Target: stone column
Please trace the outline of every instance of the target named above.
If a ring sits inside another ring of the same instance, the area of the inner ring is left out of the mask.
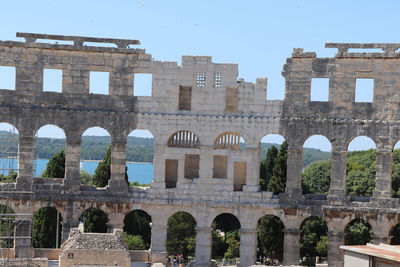
[[[43,66],[34,63],[28,62],[21,62],[16,68],[16,79],[15,90],[40,92],[43,91]]]
[[[152,225],[151,234],[151,264],[157,263],[161,263],[165,264],[167,263],[166,254],[166,246],[167,230],[167,226],[165,225],[160,225],[154,224]]]
[[[151,185],[152,188],[156,188],[165,189],[165,157],[164,157],[167,146],[165,145],[159,145],[155,144],[154,147],[154,157],[153,161],[154,171],[154,179]]]
[[[247,161],[247,165],[246,184],[244,188],[244,191],[251,192],[258,192],[260,188],[259,184],[260,170],[260,149],[258,148],[247,148],[246,150],[246,154],[248,159]]]
[[[119,141],[113,140],[111,146],[111,178],[109,182],[110,190],[114,192],[122,193],[126,193],[128,190],[128,186],[125,180],[126,162],[126,141],[117,140]]]
[[[64,213],[62,214],[63,218],[62,225],[62,231],[61,244],[65,242],[68,239],[71,228],[77,228],[79,225],[79,219],[75,218],[74,217],[74,206],[73,201],[69,200],[66,205]]]
[[[295,196],[300,197],[302,193],[301,185],[302,171],[302,149],[295,148],[291,147],[289,147],[287,153],[287,177],[285,193],[289,194],[291,196]]]
[[[283,261],[283,265],[297,265],[299,260],[300,254],[299,242],[300,240],[300,230],[296,229],[284,229],[284,248]]]
[[[81,182],[80,177],[80,159],[81,145],[81,141],[80,137],[76,137],[72,138],[67,137],[66,144],[66,154],[65,171],[65,175],[64,186],[66,190],[71,192],[75,192],[79,191]]]
[[[34,149],[34,134],[20,133],[19,137],[18,154],[18,171],[17,186],[18,190],[30,190],[33,177],[33,171]]]
[[[391,185],[392,177],[392,170],[393,156],[393,152],[389,150],[378,149],[376,155],[376,178],[375,189],[373,192],[373,198],[390,198],[392,194],[392,183]]]
[[[32,243],[32,218],[21,217],[19,218],[17,217],[15,221],[14,242],[14,254],[15,258],[33,258],[34,254],[34,251]]]
[[[213,147],[211,146],[207,146],[203,145],[200,151],[200,156],[199,173],[199,177],[202,178],[212,178],[213,176]]]
[[[118,67],[118,71],[114,71],[110,72],[109,87],[109,95],[114,95],[125,96],[129,95],[132,96],[133,94],[133,89],[134,73],[128,73],[126,68],[122,67]]]
[[[257,254],[256,249],[257,251],[257,233],[258,233],[257,229],[240,229],[240,246],[239,250],[240,254],[240,265],[241,267],[245,267],[253,265],[255,265],[256,261]]]
[[[63,93],[79,93],[77,94],[89,93],[89,86],[90,74],[89,70],[86,69],[86,66],[80,66],[74,63],[73,68],[63,68],[63,90],[62,88]]]
[[[344,233],[342,232],[338,232],[328,231],[328,260],[329,266],[343,266],[343,253],[341,249],[340,250],[340,246],[344,244]]]
[[[212,242],[212,228],[210,227],[197,227],[196,230],[196,245],[195,252],[196,266],[201,267],[209,267],[210,265],[211,260]]]
[[[381,244],[379,243],[389,244],[390,238],[388,235],[383,235],[373,234],[373,243],[377,245]]]
[[[346,196],[346,182],[345,184],[346,176],[346,170],[347,162],[346,164],[347,156],[347,150],[343,147],[338,146],[332,147],[331,170],[331,175],[330,188],[329,192],[328,199],[333,200],[344,200]]]

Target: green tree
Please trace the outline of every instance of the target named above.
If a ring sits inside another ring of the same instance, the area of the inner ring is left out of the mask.
[[[328,236],[322,236],[318,242],[316,248],[315,246],[315,250],[317,254],[322,256],[323,255],[327,255],[328,253]]]
[[[283,248],[284,236],[283,229],[284,231],[284,226],[281,220],[275,216],[271,215],[266,215],[259,220],[258,237],[258,241],[259,255],[264,256],[271,258],[278,258],[281,262],[283,258]]]
[[[305,256],[310,257],[320,256],[324,257],[328,255],[324,254],[319,254],[317,251],[317,247],[319,243],[319,247],[318,250],[323,252],[325,249],[321,246],[325,243],[321,242],[322,237],[327,237],[328,229],[326,223],[320,218],[315,216],[311,216],[305,220],[302,224],[301,228],[300,243],[300,256],[303,257]]]
[[[145,250],[149,248],[145,245],[145,244],[141,236],[142,235],[131,235],[125,232],[124,233],[124,238],[129,250]]]
[[[107,216],[102,210],[95,208],[89,208],[84,211],[81,217],[82,222],[83,220],[84,226],[84,232],[105,233],[107,233],[107,224],[109,220]]]
[[[224,254],[224,258],[229,259],[231,259],[239,257],[240,236],[238,230],[234,230],[225,234],[226,236],[226,240],[227,248],[225,253]]]
[[[145,212],[142,210],[135,210],[128,213],[125,217],[124,222],[124,226],[123,231],[132,236],[140,236],[146,249],[150,248],[151,238],[151,229],[150,225],[151,221],[151,217]]]
[[[185,212],[177,212],[168,219],[167,239],[166,246],[168,255],[173,255],[182,254],[186,258],[189,256],[194,256],[195,249],[196,223],[195,219],[189,214]]]
[[[313,193],[316,194],[327,194],[329,191],[330,180],[331,166],[331,160],[326,160],[326,161],[310,163],[304,171],[302,177],[302,188],[303,194]]]
[[[371,226],[366,222],[360,219],[356,219],[352,221],[346,226],[345,233],[345,245],[364,245],[368,243],[372,238],[372,234],[373,234]]]
[[[12,248],[14,243],[13,234],[14,233],[15,219],[14,211],[9,207],[5,205],[0,204],[0,214],[4,214],[1,216],[2,222],[0,225],[0,236],[5,237],[9,236],[10,238],[5,239],[5,238],[0,241],[1,247],[2,248]]]
[[[61,150],[53,156],[49,161],[46,166],[46,168],[43,172],[41,176],[43,177],[50,178],[64,178],[65,174],[65,154],[64,150]]]
[[[37,248],[56,248],[57,222],[57,212],[58,212],[55,208],[51,207],[46,207],[40,209],[34,213],[33,224],[33,246]],[[59,223],[58,244],[61,244],[61,240],[62,222],[61,215],[59,218]]]
[[[92,182],[93,176],[87,172],[83,170],[80,170],[80,179],[82,184],[88,185],[92,185]]]
[[[271,146],[267,151],[265,160],[261,162],[260,167],[260,187],[261,191],[265,191],[267,190],[267,186],[271,177],[273,173],[273,169],[275,165],[275,160],[278,154],[278,150],[275,146]]]
[[[267,187],[268,191],[272,191],[275,194],[283,193],[285,190],[286,181],[287,173],[287,150],[288,146],[286,141],[284,141],[281,146],[276,158],[275,159],[275,164],[273,170],[272,176],[269,182]]]

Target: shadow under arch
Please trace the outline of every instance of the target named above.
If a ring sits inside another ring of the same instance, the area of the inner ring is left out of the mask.
[[[32,230],[33,246],[36,248],[59,248],[61,243],[62,235],[62,225],[63,219],[61,213],[54,207],[43,207],[35,211],[33,218],[33,232]]]
[[[109,220],[109,219],[106,213],[100,209],[96,208],[89,208],[82,212],[82,213],[79,220],[80,222],[80,227],[82,223],[84,232],[103,233],[107,233],[108,229],[108,225],[107,224]]]
[[[139,209],[130,211],[125,217],[124,220],[124,224],[123,231],[131,236],[126,237],[126,242],[130,250],[146,250],[150,248],[151,242],[151,217],[146,211]],[[138,240],[138,238],[130,237],[132,236],[140,236],[142,240]]]
[[[230,213],[222,213],[215,217],[212,223],[212,255],[211,253],[213,259],[220,258],[224,258],[228,260],[232,260],[240,257],[240,252],[239,248],[240,244],[240,231],[241,226],[240,222],[236,216]]]
[[[276,216],[271,214],[267,214],[262,217],[258,220],[258,236],[257,257],[259,261],[268,265],[272,265],[272,259],[278,259],[281,263],[283,259],[284,239],[284,225],[281,219]]]
[[[391,236],[390,240],[390,244],[393,245],[400,245],[400,223],[399,223],[395,225],[390,229],[389,236]]]
[[[364,220],[360,218],[356,218],[351,221],[346,225],[344,233],[345,233],[344,237],[344,241],[345,245],[364,245],[368,243],[372,240],[373,232],[372,228],[370,224]]]
[[[167,238],[166,242],[167,254],[169,256],[183,255],[184,260],[195,257],[196,237],[196,227],[197,223],[194,217],[190,213],[183,211],[178,211],[172,215],[168,218],[167,227]]]

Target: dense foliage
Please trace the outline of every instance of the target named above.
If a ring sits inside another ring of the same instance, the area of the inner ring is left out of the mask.
[[[260,162],[260,190],[263,191],[267,191],[268,184],[272,176],[274,167],[275,165],[275,160],[278,154],[278,150],[275,146],[271,146],[267,151],[265,160]]]
[[[125,216],[124,223],[124,229],[123,227],[124,232],[130,236],[130,240],[135,241],[137,245],[139,242],[137,237],[134,238],[134,236],[138,236],[142,241],[144,248],[142,249],[149,249],[151,242],[151,229],[150,225],[151,221],[151,217],[147,213],[142,210],[134,210],[129,213]]]
[[[283,257],[283,248],[284,236],[283,229],[284,231],[284,226],[281,220],[275,216],[271,215],[266,215],[260,219],[258,225],[259,225],[258,238],[258,256],[266,257],[273,259],[275,258],[282,261]]]
[[[148,249],[143,240],[141,235],[131,235],[125,232],[124,233],[124,238],[129,250],[144,250]]]
[[[0,225],[0,236],[5,237],[12,237],[10,238],[4,238],[0,241],[1,247],[2,248],[12,248],[14,243],[14,239],[13,238],[14,234],[15,217],[14,212],[10,207],[3,205],[0,204],[0,214],[3,214],[2,218],[3,220],[1,224]]]
[[[212,224],[212,258],[222,258],[231,259],[239,257],[240,235],[239,231],[240,227],[240,223],[234,215],[226,213],[223,213],[215,218]]]
[[[303,221],[301,226],[300,245],[300,257],[313,257],[318,256],[327,257],[327,237],[328,229],[326,223],[320,217],[311,216]]]
[[[286,141],[284,141],[280,147],[279,151],[276,156],[274,160],[274,166],[272,170],[272,174],[271,177],[268,182],[267,187],[267,191],[273,192],[275,194],[283,193],[285,190],[286,181],[287,175],[287,146],[288,148]]]
[[[368,223],[363,220],[359,219],[356,219],[352,221],[346,226],[345,233],[345,245],[364,245],[368,243],[372,240],[372,234],[373,236],[372,228]]]
[[[182,254],[184,258],[190,257],[194,257],[196,242],[196,222],[194,218],[189,214],[185,212],[177,212],[168,219],[167,239],[166,246],[168,255],[178,255]]]
[[[65,151],[61,150],[53,156],[48,162],[46,166],[46,168],[41,175],[41,177],[50,178],[64,178],[65,174]]]
[[[84,232],[105,233],[107,233],[107,224],[109,220],[107,216],[102,210],[95,208],[89,208],[84,211],[81,216],[80,220],[83,221],[84,225]]]
[[[331,167],[331,163],[330,159],[325,161],[311,163],[304,171],[302,179],[302,188],[303,194],[313,193],[316,194],[328,194],[329,190],[330,180]]]
[[[57,228],[57,212],[58,212],[55,208],[51,207],[46,207],[40,209],[34,213],[32,237],[33,237],[33,246],[37,248],[56,248]],[[62,218],[59,215],[59,223],[58,244],[61,244]]]

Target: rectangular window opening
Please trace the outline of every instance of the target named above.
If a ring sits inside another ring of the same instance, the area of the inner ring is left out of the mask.
[[[234,162],[234,183],[233,187],[234,191],[241,191],[243,190],[243,186],[246,185],[246,181],[247,163],[245,162]]]
[[[191,110],[191,99],[192,87],[186,86],[180,86],[179,89],[179,104],[178,109],[181,110]]]
[[[136,73],[134,75],[134,96],[152,96],[152,74]]]
[[[366,78],[356,78],[355,98],[355,102],[368,102],[372,103],[373,102],[374,88],[374,79]]]
[[[215,155],[213,161],[213,178],[227,178],[227,168],[228,160],[227,156],[221,155]]]
[[[329,101],[329,78],[312,78],[311,83],[310,101]]]
[[[43,82],[43,91],[60,92],[61,94],[62,90],[62,70],[56,69],[44,69]]]
[[[108,95],[109,93],[109,73],[107,72],[91,71],[90,74],[90,87],[89,92],[95,94],[101,94]]]
[[[205,87],[205,83],[206,77],[205,73],[196,73],[196,86],[199,87]]]
[[[199,178],[199,168],[200,156],[197,154],[185,154],[184,173],[184,177],[190,179]]]
[[[15,71],[15,67],[1,66],[0,67],[0,89],[16,90],[15,89],[15,82],[16,76]]]
[[[178,160],[174,160],[168,159],[165,162],[165,176],[166,188],[176,188],[178,173]]]

